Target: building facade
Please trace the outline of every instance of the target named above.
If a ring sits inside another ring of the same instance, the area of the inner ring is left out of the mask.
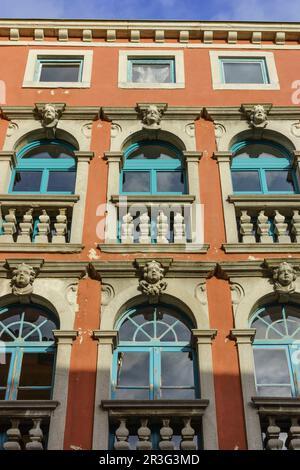
[[[1,217],[0,250],[0,448],[4,449],[249,449],[299,449],[300,383],[300,212],[300,45],[299,24],[130,21],[0,20],[0,195]]]

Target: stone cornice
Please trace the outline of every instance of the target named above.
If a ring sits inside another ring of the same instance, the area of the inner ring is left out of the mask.
[[[100,107],[94,106],[68,106],[63,103],[50,102],[58,107],[57,108],[61,110],[61,120],[71,119],[76,120],[95,120],[99,117],[99,113]],[[38,103],[34,106],[1,106],[0,109],[1,117],[8,120],[22,119],[33,119],[40,120],[39,115],[39,110],[43,108],[46,103]]]
[[[101,107],[101,118],[105,120],[111,121],[128,120],[140,120],[140,112],[141,106],[146,106],[146,103],[141,103],[134,107]],[[200,118],[202,112],[202,108],[196,107],[181,107],[169,106],[165,103],[156,103],[154,102],[150,104],[155,104],[158,108],[167,107],[163,114],[162,121],[170,119],[183,120],[188,120],[192,121]]]
[[[34,267],[38,271],[37,276],[39,278],[77,278],[79,279],[85,276],[87,272],[88,263],[83,261],[72,262],[64,261],[47,261],[42,258],[7,258],[4,262],[0,263],[0,278],[9,278],[12,270],[16,268],[19,264],[24,263]]]
[[[271,103],[258,102],[254,103],[241,104],[240,106],[230,107],[205,107],[202,113],[202,117],[207,120],[214,121],[239,120],[248,120],[248,116],[253,106],[258,104],[263,105],[267,113],[268,120],[299,120],[300,115],[299,106],[274,106],[273,107]]]
[[[54,207],[58,206],[69,207],[73,207],[76,202],[80,199],[80,195],[42,195],[20,194],[0,194],[0,206],[21,206],[23,207],[27,205],[31,207]]]
[[[13,167],[16,166],[17,162],[16,156],[16,152],[12,150],[4,150],[0,151],[0,161],[8,161]]]
[[[230,332],[230,339],[235,340],[237,344],[252,344],[253,341],[256,333],[256,329],[252,328],[248,328],[250,329],[231,329]]]
[[[247,260],[241,261],[226,261],[218,263],[215,273],[217,277],[225,279],[229,279],[237,277],[269,277],[271,272],[273,268],[278,266],[282,262],[287,262],[293,266],[296,267],[300,266],[300,258],[291,258],[283,257],[281,258],[266,258],[263,260],[259,260],[251,261]]]
[[[57,343],[59,344],[63,344],[72,345],[78,335],[78,331],[76,330],[53,330],[53,334]]]
[[[108,262],[96,261],[90,263],[89,268],[91,277],[96,279],[123,278],[130,278],[139,277],[139,273],[135,264],[135,260],[130,261],[106,261]],[[184,261],[174,260],[170,263],[166,276],[168,278],[209,278],[214,274],[216,263],[212,262]],[[150,261],[154,259],[159,262],[163,262],[167,259],[154,256],[147,258],[143,258],[144,262]]]
[[[151,38],[155,41],[162,42],[166,39],[176,39],[180,42],[186,43],[191,39],[198,39],[204,42],[213,42],[214,39],[225,40],[231,43],[240,40],[248,40],[255,44],[265,41],[273,41],[277,44],[283,44],[287,40],[298,41],[300,36],[300,23],[262,22],[229,22],[197,21],[133,20],[129,21],[123,20],[101,20],[47,19],[1,19],[0,24],[1,36],[7,36],[12,42],[30,38],[35,39],[38,45],[46,37],[56,38],[60,41],[66,42],[72,38],[80,38],[85,42],[105,38],[108,42],[127,39],[138,43],[142,38]]]
[[[245,207],[249,208],[253,207],[262,209],[268,207],[272,207],[276,208],[281,207],[295,207],[295,209],[298,209],[300,204],[300,194],[279,194],[269,195],[265,194],[261,195],[260,194],[246,195],[228,195],[228,201],[234,204],[235,207],[245,208]]]

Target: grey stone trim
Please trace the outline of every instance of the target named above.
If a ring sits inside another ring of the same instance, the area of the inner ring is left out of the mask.
[[[157,416],[161,415],[171,417],[187,416],[191,417],[202,416],[209,404],[209,399],[196,399],[194,400],[103,400],[100,405],[102,409],[108,411],[110,417],[129,416],[144,416],[145,414],[151,416]]]
[[[197,344],[211,344],[212,342],[215,338],[217,334],[217,329],[209,329],[205,330],[195,329],[190,330],[192,331],[193,338]]]
[[[139,119],[139,112],[138,110],[140,106],[145,106],[149,103],[137,103],[137,107],[101,107],[101,117],[105,120],[112,121],[119,120],[135,120]],[[169,106],[165,103],[150,103],[159,106],[163,105],[167,107],[163,115],[163,120],[181,120],[189,120],[193,121],[200,118],[202,112],[202,108],[194,107],[179,107]]]
[[[87,272],[88,262],[80,261],[71,262],[67,261],[48,261],[41,258],[8,258],[0,264],[0,278],[7,278],[8,272],[16,268],[19,264],[24,263],[29,265],[33,267],[37,272],[37,277],[42,278],[75,278],[79,279],[85,276]]]
[[[29,244],[21,243],[8,244],[6,243],[0,243],[0,252],[15,252],[19,253],[23,252],[26,253],[50,253],[48,252],[55,253],[80,253],[83,249],[85,245],[68,243],[64,244],[51,243],[45,244],[41,244],[27,243]]]
[[[234,204],[235,207],[245,207],[249,208],[254,207],[262,207],[260,208],[269,207],[292,207],[299,208],[300,202],[300,194],[281,194],[275,195],[261,194],[263,195],[255,194],[250,195],[228,195],[228,201]]]
[[[0,194],[0,206],[12,205],[18,206],[22,206],[29,205],[32,207],[36,207],[45,206],[45,202],[49,206],[54,207],[64,205],[64,207],[73,207],[76,202],[79,201],[80,197],[79,195],[42,195],[20,194]]]
[[[54,105],[62,109],[62,114],[60,119],[75,120],[94,120],[99,117],[99,113],[100,107],[92,106],[69,106],[64,103],[57,103],[53,102]],[[21,120],[28,119],[39,119],[37,113],[37,108],[42,107],[47,103],[37,103],[34,107],[30,106],[1,106],[0,109],[3,118],[8,120],[21,119]],[[61,105],[65,105],[64,109]]]
[[[98,344],[111,345],[112,351],[117,347],[119,339],[118,336],[118,331],[116,330],[94,330],[93,333],[93,339],[97,340]]]
[[[193,162],[198,163],[203,155],[203,152],[195,151],[182,151],[183,155],[187,163],[188,162]]]
[[[256,396],[251,398],[253,405],[258,411],[259,415],[286,416],[300,416],[300,398],[296,398],[288,397],[287,398],[281,397],[258,397]]]
[[[87,162],[89,163],[94,157],[94,152],[90,151],[74,151],[74,155],[76,160],[79,161]]]
[[[137,277],[137,274],[135,265],[135,261],[95,261],[89,264],[91,277],[100,279],[111,278],[132,278]],[[212,276],[215,271],[216,263],[203,261],[177,261],[173,260],[169,267],[166,277],[175,278],[183,277],[184,278],[188,277],[195,278],[207,278]],[[155,259],[160,263],[160,258],[154,255],[149,258],[145,258],[145,261],[150,261]]]
[[[231,162],[233,154],[229,151],[217,151],[213,153],[213,159],[217,160],[219,162],[217,163],[227,162]]]
[[[76,340],[76,339],[78,335],[78,331],[76,330],[53,330],[53,334],[57,343],[63,344],[67,344],[72,345],[73,341]]]
[[[286,254],[293,253],[300,253],[300,244],[296,243],[271,243],[273,244],[255,243],[251,244],[247,243],[230,243],[226,244],[223,244],[222,247],[226,253],[288,253]]]
[[[3,150],[1,151],[0,152],[0,162],[5,161],[5,162],[8,161],[12,167],[16,166],[17,161],[16,159],[16,155],[15,151]]]
[[[29,418],[50,417],[52,413],[57,407],[59,404],[59,402],[54,400],[0,400],[0,417]]]
[[[96,246],[103,252],[116,253],[139,253],[137,252],[146,253],[182,253],[186,252],[207,253],[210,245],[208,244],[198,244],[194,243],[178,244],[173,243],[167,244],[157,244],[153,245],[149,244],[134,243],[130,244],[120,243],[101,243]]]
[[[248,328],[250,329],[231,329],[230,332],[230,337],[238,343],[236,344],[242,344],[240,343],[247,344],[252,344],[253,341],[256,333],[256,330],[252,328]]]
[[[121,195],[111,195],[111,202],[116,203],[114,204],[122,205],[124,200],[124,204],[131,203],[148,203],[153,202],[154,204],[171,202],[169,203],[181,203],[181,204],[185,203],[190,204],[195,201],[195,195],[148,195],[150,196],[144,195],[125,195],[127,196]]]
[[[203,108],[202,115],[205,119],[213,121],[223,121],[230,120],[234,121],[239,120],[247,120],[247,114],[252,107],[256,104],[262,104],[268,110],[268,120],[299,120],[299,110],[298,106],[273,106],[273,104],[261,102],[263,103],[253,103],[241,104],[240,106],[212,107],[207,107]]]

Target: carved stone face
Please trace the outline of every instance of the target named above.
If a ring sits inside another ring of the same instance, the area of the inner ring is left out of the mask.
[[[252,121],[256,124],[260,124],[266,121],[267,117],[266,113],[263,106],[261,105],[255,105],[252,112]]]
[[[57,120],[57,112],[54,106],[49,104],[46,104],[43,110],[43,119],[46,124],[49,123],[53,122],[56,118]]]
[[[277,278],[279,283],[283,286],[287,286],[293,282],[295,278],[295,276],[293,268],[287,264],[282,263],[278,269]]]
[[[16,287],[23,288],[30,284],[32,279],[32,273],[31,268],[30,268],[25,265],[21,265],[15,272],[13,280]]]
[[[158,109],[155,105],[150,105],[146,111],[145,110],[144,121],[147,125],[159,124],[161,117],[160,113]]]
[[[163,277],[163,271],[161,267],[156,263],[153,262],[146,265],[144,273],[144,277],[146,281],[152,284],[154,284],[160,281]]]

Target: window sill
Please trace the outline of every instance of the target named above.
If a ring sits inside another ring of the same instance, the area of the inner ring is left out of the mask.
[[[0,417],[13,417],[17,418],[21,417],[32,418],[36,418],[50,416],[52,412],[56,409],[59,404],[59,401],[47,400],[0,400]]]
[[[0,252],[12,252],[49,253],[49,252],[54,253],[80,253],[83,249],[85,245],[67,243],[63,244],[55,243],[40,243],[42,244],[34,243],[20,243],[14,242],[16,243],[0,243]]]
[[[222,247],[225,253],[300,253],[300,243],[229,243],[227,244],[223,244]]]
[[[171,195],[122,195],[111,195],[111,202],[120,205],[128,203],[169,203],[167,202],[174,203],[181,203],[181,204],[185,203],[190,204],[194,202],[196,196],[188,195],[175,195],[169,194]]]
[[[134,243],[130,244],[120,243],[101,243],[97,245],[101,252],[118,253],[158,253],[162,252],[167,253],[184,253],[188,252],[207,253],[209,248],[209,244],[192,244],[194,243],[186,244],[176,244],[172,243],[166,244],[146,244]]]
[[[285,416],[290,415],[300,415],[300,398],[284,397],[258,397],[256,396],[251,398],[253,406],[257,409],[259,414],[264,415],[268,415],[270,414],[278,416],[283,415]]]
[[[286,206],[298,208],[300,203],[300,194],[251,194],[244,195],[240,194],[241,195],[228,195],[228,201],[234,204],[235,207],[242,207],[240,208],[249,207],[256,207],[260,208],[267,207],[286,207]]]
[[[109,412],[109,416],[113,417],[134,416],[145,416],[145,412],[147,416],[180,417],[191,417],[202,416],[209,404],[209,400],[203,399],[196,399],[192,400],[106,400],[102,401],[100,407],[104,410]]]
[[[21,88],[73,88],[90,88],[91,84],[90,82],[34,82],[28,81],[30,82],[24,82]]]
[[[119,88],[136,89],[176,89],[176,88],[180,89],[185,88],[185,84],[180,82],[174,83],[146,83],[126,82],[119,82],[118,85]]]

